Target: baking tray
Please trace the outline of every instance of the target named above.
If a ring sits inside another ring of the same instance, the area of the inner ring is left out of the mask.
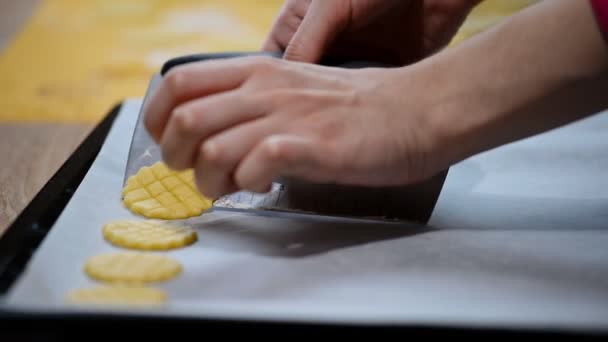
[[[470,337],[488,338],[503,336],[512,338],[529,337],[590,338],[600,337],[597,332],[588,334],[581,332],[526,329],[521,330],[500,328],[438,325],[366,325],[302,322],[297,323],[230,319],[190,318],[147,315],[141,316],[117,312],[112,314],[87,312],[75,313],[21,312],[0,307],[0,340],[7,340],[11,337],[46,340],[80,339],[89,335],[93,331],[96,337],[109,337],[135,335],[143,339],[154,338],[172,338],[190,331],[201,332],[219,331],[223,334],[241,332],[308,334],[317,336],[335,333],[341,336],[369,334],[376,337],[380,334],[399,333],[403,337],[423,338],[435,337],[439,338]],[[26,266],[30,258],[50,230],[82,180],[97,155],[121,107],[119,103],[104,118],[50,179],[8,228],[0,240],[0,296],[6,293]]]
[[[370,187],[323,183],[319,184],[281,177],[273,182],[271,191],[264,193],[256,193],[248,191],[240,191],[220,197],[214,203],[213,210],[232,211],[271,216],[284,215],[291,216],[296,215],[328,216],[361,220],[414,222],[427,223],[430,218],[448,173],[447,168],[424,181],[403,186]],[[162,159],[160,150],[145,128],[141,111],[139,112],[129,151],[129,156],[125,172],[124,181],[134,174],[142,167],[149,166]],[[189,63],[248,56],[262,56],[279,59],[283,55],[279,53],[255,52],[223,52],[186,55],[173,58],[164,63],[159,74],[154,75],[146,92],[144,103],[157,88],[161,80],[172,68]],[[334,58],[326,58],[318,63],[325,66],[349,69],[370,68],[391,68],[395,65],[364,60],[353,60]]]
[[[513,329],[451,325],[386,324],[364,325],[304,322],[279,322],[251,320],[171,317],[150,315],[141,316],[118,312],[101,314],[90,312],[75,313],[23,312],[0,307],[0,336],[40,338],[46,340],[50,338],[63,339],[69,337],[82,338],[82,331],[73,327],[96,332],[97,336],[115,336],[118,329],[125,329],[129,332],[141,337],[173,337],[187,330],[198,331],[222,330],[223,333],[240,331],[292,333],[304,333],[323,334],[333,332],[354,334],[396,332],[412,337],[491,337],[495,336],[518,337],[570,337],[579,339],[583,337],[606,337],[599,332],[563,331],[556,329]],[[30,258],[51,229],[83,179],[104,143],[106,138],[123,104],[117,104],[93,130],[12,223],[0,239],[0,296],[6,294],[27,265]]]

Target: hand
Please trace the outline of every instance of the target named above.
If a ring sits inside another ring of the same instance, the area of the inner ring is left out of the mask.
[[[238,190],[267,191],[273,179],[292,177],[315,182],[373,186],[402,185],[429,178],[447,167],[472,155],[564,124],[606,108],[605,90],[608,86],[608,50],[587,2],[568,0],[554,0],[540,3],[461,45],[433,56],[411,66],[387,69],[343,69],[261,57],[218,60],[182,65],[168,73],[144,109],[145,126],[161,147],[164,160],[174,169],[194,168],[198,187],[203,194],[214,198]]]
[[[366,185],[372,186],[404,184],[431,176],[441,166],[430,163],[429,156],[437,150],[425,118],[425,87],[420,87],[415,78],[404,75],[402,69],[344,69],[259,57],[249,57],[203,62],[180,66],[168,73],[145,108],[145,126],[160,145],[165,162],[173,169],[195,168],[197,187],[204,194],[213,198],[239,190],[267,192],[271,183],[280,177],[292,177],[312,182]],[[439,160],[440,154],[434,153],[433,161]]]
[[[457,32],[471,10],[480,0],[288,0],[284,5],[270,33],[264,43],[263,50],[274,52],[285,52],[285,58],[289,60],[316,63],[325,55],[358,59],[403,65],[414,62],[431,54],[446,46]]]

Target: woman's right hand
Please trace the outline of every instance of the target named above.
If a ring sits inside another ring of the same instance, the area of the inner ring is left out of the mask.
[[[323,56],[342,57],[402,65],[412,63],[429,55],[446,46],[457,32],[469,13],[482,0],[287,0],[263,46],[263,51],[284,52],[285,59],[302,62],[317,63]]]

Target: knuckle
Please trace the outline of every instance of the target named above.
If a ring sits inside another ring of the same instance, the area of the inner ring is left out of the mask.
[[[289,43],[286,49],[284,57],[288,60],[295,61],[301,61],[306,60],[305,52],[307,47],[305,42],[303,42],[299,39],[293,38]]]
[[[304,56],[301,52],[300,54],[300,49],[294,47],[294,43],[291,43],[285,53],[285,58],[289,60],[296,61],[303,60]]]
[[[175,98],[180,92],[183,87],[184,79],[185,79],[182,73],[179,69],[173,69],[167,73],[164,79],[164,84],[167,92],[171,97]]]
[[[158,132],[157,134],[158,119],[152,115],[146,113],[146,115],[144,115],[143,120],[144,127],[145,127],[147,131],[151,133],[154,137],[154,139],[158,141]]]
[[[285,159],[286,155],[285,150],[279,139],[271,136],[267,138],[263,141],[261,151],[263,159],[268,162],[273,163],[279,162]]]
[[[189,133],[193,132],[194,128],[193,115],[191,111],[186,108],[182,107],[178,107],[172,114],[172,121],[176,131],[180,133]]]
[[[286,27],[290,32],[295,33],[298,29],[302,23],[302,17],[301,17],[297,15],[291,15],[285,18],[284,19],[284,23]]]
[[[218,143],[212,145],[208,143],[204,143],[200,145],[198,153],[198,157],[201,163],[207,167],[211,167],[215,169],[223,169],[225,166],[225,162],[222,157],[221,148]]]

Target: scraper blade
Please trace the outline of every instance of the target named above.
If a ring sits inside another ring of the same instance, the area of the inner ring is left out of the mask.
[[[227,195],[216,200],[212,209],[275,215],[284,214],[334,216],[349,218],[387,221],[411,221],[425,223],[429,220],[444,183],[448,170],[445,170],[429,180],[408,186],[375,188],[346,186],[334,184],[313,184],[293,179],[281,179],[274,183],[269,193],[257,193],[242,191]],[[160,149],[149,134],[143,123],[142,106],[139,113],[130,148],[123,184],[143,166],[149,166],[162,159]],[[181,64],[215,58],[235,57],[239,54],[212,54],[185,56],[171,60],[165,64],[160,74],[155,74],[150,83],[143,102],[145,104],[167,71],[172,67]],[[351,63],[346,63],[351,67],[365,67],[366,63]]]

